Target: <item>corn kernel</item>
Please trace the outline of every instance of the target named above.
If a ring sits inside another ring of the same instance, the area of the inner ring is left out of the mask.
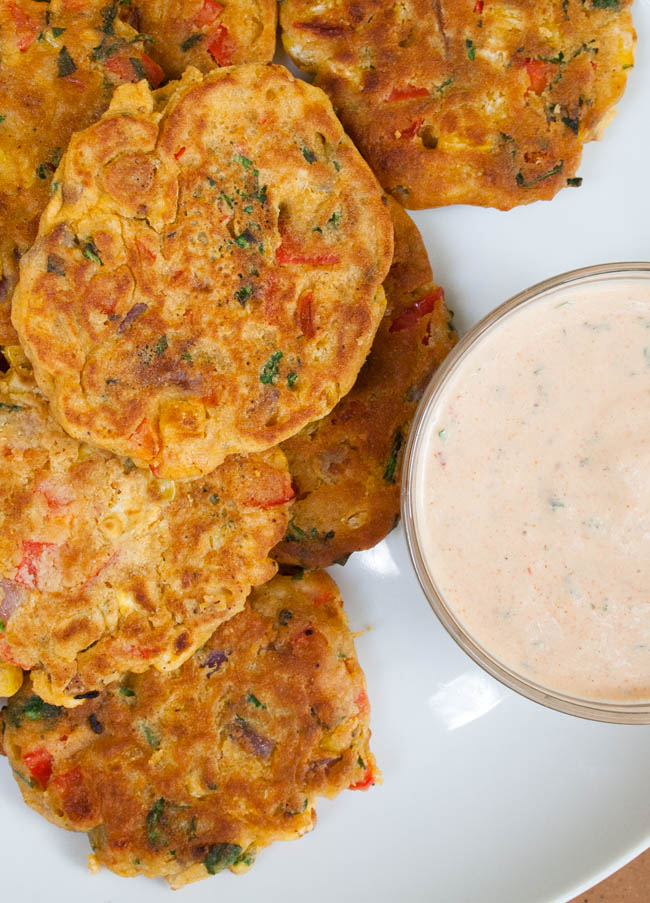
[[[206,423],[207,419],[205,408],[201,402],[188,400],[168,400],[161,407],[159,421],[159,429],[164,445],[173,444],[179,440],[191,438],[204,438],[206,433]]]
[[[95,455],[96,451],[92,446],[86,443],[80,442],[78,449],[77,460],[81,462],[88,460]]]
[[[32,369],[31,365],[20,345],[8,345],[3,347],[3,354],[10,365],[14,370],[19,372],[24,375],[31,373]]]
[[[171,501],[175,498],[176,492],[176,484],[173,480],[163,479],[156,479],[155,483],[159,500],[164,501]]]
[[[21,687],[23,682],[23,674],[22,669],[14,665],[4,662],[0,662],[0,697],[10,697],[17,693]]]

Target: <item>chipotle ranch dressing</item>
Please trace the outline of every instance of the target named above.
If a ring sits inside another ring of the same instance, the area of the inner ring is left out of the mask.
[[[603,702],[650,701],[650,280],[627,275],[555,289],[535,301],[518,307],[476,341],[449,378],[422,423],[420,444],[413,464],[412,503],[421,554],[438,592],[474,641],[523,678],[570,695]]]

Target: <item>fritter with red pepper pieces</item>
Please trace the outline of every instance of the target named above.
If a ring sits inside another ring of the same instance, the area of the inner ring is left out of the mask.
[[[180,78],[188,64],[206,72],[213,68],[255,62],[271,62],[276,48],[277,0],[226,0],[222,3],[211,0],[128,0],[127,4],[121,6],[122,15],[133,27],[154,37],[152,55],[161,65],[169,77]]]
[[[426,250],[416,226],[399,205],[391,199],[389,207],[395,230],[395,251],[392,265],[384,286],[388,305],[369,357],[352,390],[326,418],[311,424],[282,445],[289,462],[296,498],[286,536],[271,554],[281,563],[309,567],[326,567],[356,551],[369,548],[384,538],[397,522],[400,508],[400,484],[403,453],[414,412],[431,375],[456,342],[456,335],[442,290],[434,282]]]
[[[4,711],[3,745],[27,804],[67,830],[88,831],[96,862],[122,875],[164,876],[175,888],[223,870],[244,871],[252,864],[257,851],[275,841],[295,839],[314,828],[316,796],[333,797],[345,788],[368,789],[379,777],[369,745],[369,704],[337,586],[324,572],[313,572],[299,581],[282,576],[252,593],[244,611],[220,627],[206,645],[173,674],[128,675],[76,709],[66,711],[44,704],[28,683]]]
[[[541,199],[551,199],[562,187],[581,184],[575,176],[584,143],[597,137],[624,90],[628,70],[633,64],[635,34],[629,8],[632,0],[408,0],[387,3],[374,0],[327,0],[315,9],[311,0],[287,0],[280,6],[284,45],[297,64],[316,74],[316,82],[330,95],[345,127],[375,171],[382,185],[409,209],[460,203],[507,209]]]
[[[162,110],[146,83],[120,87],[103,119],[73,138],[56,174],[61,186],[44,214],[37,243],[21,260],[21,278],[13,299],[13,320],[42,390],[51,401],[54,416],[71,435],[127,456],[161,476],[183,479],[209,472],[231,454],[259,451],[271,447],[329,411],[351,387],[367,355],[385,306],[382,284],[393,254],[393,229],[379,184],[341,127],[325,95],[278,66],[251,65],[214,70],[205,76],[190,67],[181,82],[162,90]]]
[[[211,475],[178,486],[135,467],[133,463],[72,440],[51,420],[45,401],[24,377],[11,371],[0,382],[0,576],[0,658],[31,671],[34,690],[49,703],[74,706],[86,695],[129,671],[176,669],[209,637],[217,625],[241,610],[251,587],[271,579],[277,567],[266,555],[285,533],[292,490],[284,455],[278,449],[247,458],[231,457]]]
[[[35,0],[0,0],[0,344],[17,341],[10,320],[11,297],[17,278],[18,260],[36,238],[39,218],[56,187],[53,175],[72,133],[89,125],[106,109],[116,85],[147,78],[155,88],[163,78],[162,70],[148,55],[149,41],[117,18],[119,0],[50,0],[46,3]]]

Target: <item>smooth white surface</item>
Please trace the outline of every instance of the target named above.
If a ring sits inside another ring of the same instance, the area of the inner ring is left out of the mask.
[[[586,722],[547,710],[510,692],[487,676],[462,653],[437,622],[417,584],[400,529],[374,550],[353,556],[345,567],[331,569],[342,590],[353,629],[371,628],[356,643],[368,679],[375,753],[384,774],[384,786],[320,803],[317,830],[297,843],[278,844],[263,852],[248,876],[221,874],[177,893],[186,902],[222,900],[228,903],[524,903],[563,903],[650,844],[650,728]],[[458,207],[415,214],[428,246],[436,274],[463,329],[516,292],[550,275],[585,265],[618,260],[650,259],[650,0],[636,0],[639,55],[618,115],[601,144],[587,147],[581,172],[584,187],[564,190],[552,203],[541,203],[507,213]],[[57,830],[23,806],[6,764],[0,762],[0,828],[1,900],[37,903],[145,903],[170,897],[164,883],[121,879],[106,872],[92,878],[85,868],[87,839]]]

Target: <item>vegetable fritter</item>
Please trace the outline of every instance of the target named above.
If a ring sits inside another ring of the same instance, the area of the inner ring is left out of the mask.
[[[161,476],[183,479],[209,472],[231,454],[259,451],[271,447],[328,412],[351,387],[367,355],[386,304],[382,284],[393,254],[393,229],[379,184],[343,130],[325,95],[278,66],[249,65],[214,70],[204,77],[191,67],[180,82],[153,95],[144,82],[119,88],[103,119],[73,138],[56,174],[59,186],[41,221],[39,239],[21,262],[21,279],[14,296],[13,319],[39,385],[52,404],[53,415],[71,435],[127,456]]]
[[[409,209],[455,204],[472,204],[506,209],[541,199],[551,199],[562,187],[581,184],[576,175],[584,143],[598,137],[625,88],[627,72],[633,65],[635,34],[629,9],[632,0],[410,0],[326,0],[315,8],[311,0],[287,0],[280,6],[284,45],[297,64],[316,74],[315,82],[329,94],[345,127],[375,171],[382,185]]]
[[[352,390],[326,418],[311,424],[282,445],[289,462],[296,498],[285,538],[271,553],[280,563],[310,567],[325,567],[346,558],[350,553],[376,545],[394,526],[399,515],[402,460],[410,426],[418,402],[432,374],[455,343],[456,335],[442,290],[434,282],[426,251],[416,226],[398,204],[391,200],[389,207],[395,230],[395,251],[392,266],[384,284],[388,305],[369,357]]]
[[[88,832],[96,862],[122,875],[164,876],[175,888],[226,869],[243,872],[253,863],[257,851],[276,840],[296,839],[314,827],[316,796],[334,796],[345,788],[368,789],[379,777],[369,745],[369,702],[337,586],[324,572],[314,572],[299,581],[280,576],[252,594],[243,612],[221,626],[204,647],[174,673],[129,675],[75,709],[65,710],[44,704],[28,683],[4,710],[3,746],[27,804],[63,828]]]
[[[176,486],[136,467],[130,459],[120,459],[68,437],[50,418],[45,401],[24,377],[11,370],[0,382],[0,483],[4,503],[0,507],[0,660],[31,670],[34,690],[49,703],[75,706],[83,696],[129,671],[177,668],[209,637],[217,625],[242,609],[251,587],[272,578],[277,566],[266,556],[285,532],[292,492],[285,457],[279,449],[246,458],[232,457],[211,475]]]
[[[51,196],[54,173],[72,133],[89,125],[107,108],[115,86],[145,78],[156,88],[163,78],[162,70],[149,56],[150,42],[116,17],[119,6],[118,0],[51,0],[45,3],[34,0],[0,0],[0,344],[17,341],[10,320],[11,297],[17,278],[18,261],[36,238],[39,218]]]

